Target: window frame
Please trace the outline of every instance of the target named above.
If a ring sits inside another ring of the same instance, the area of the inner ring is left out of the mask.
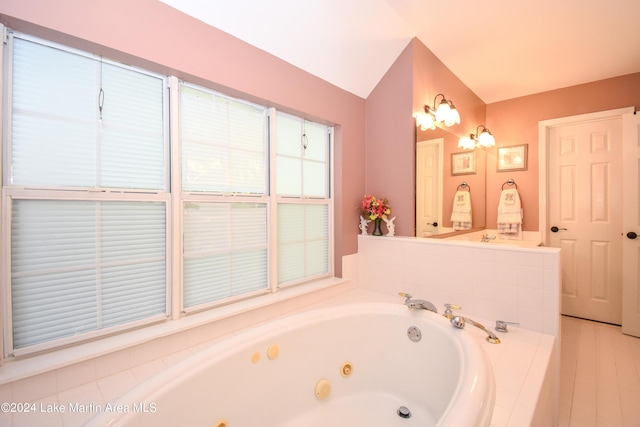
[[[282,114],[309,122],[309,120],[272,108],[270,112],[270,137],[271,145],[270,152],[272,168],[270,178],[270,192],[273,198],[271,215],[273,219],[271,226],[271,232],[276,237],[270,242],[272,246],[274,273],[271,278],[274,289],[284,289],[302,284],[311,281],[334,276],[335,271],[334,262],[334,222],[334,178],[333,174],[334,168],[334,126],[327,126],[327,162],[326,179],[327,193],[326,197],[312,196],[278,195],[277,190],[277,178],[276,161],[277,153],[275,132],[277,128],[276,122],[278,114]],[[278,270],[277,271],[279,253],[278,248],[278,204],[296,204],[305,205],[314,204],[327,206],[328,224],[328,272],[287,282],[279,283]]]
[[[6,29],[6,45],[2,54],[2,87],[4,96],[2,103],[2,134],[3,138],[2,157],[2,211],[3,215],[2,234],[2,277],[3,285],[1,291],[2,299],[3,357],[22,356],[49,350],[156,323],[167,319],[172,305],[170,287],[172,264],[170,248],[172,240],[171,229],[170,177],[169,94],[167,77],[150,71],[108,60],[96,55],[26,34]],[[164,313],[130,322],[98,329],[19,348],[14,348],[13,337],[13,325],[11,253],[12,249],[11,240],[12,208],[14,200],[43,200],[115,202],[120,201],[155,202],[165,204],[165,308]],[[34,43],[86,58],[90,60],[115,66],[158,79],[162,86],[162,114],[163,168],[162,189],[115,188],[107,187],[26,185],[14,184],[11,176],[13,121],[12,94],[13,68],[13,42],[16,37]]]
[[[180,84],[202,88],[227,98],[252,104],[249,100],[233,97],[215,90],[186,81],[182,81],[173,75],[164,75],[102,58],[96,55],[8,29],[0,25],[6,36],[7,43],[0,48],[3,65],[0,71],[2,98],[0,127],[3,137],[3,146],[0,152],[0,178],[2,182],[2,194],[0,208],[2,214],[0,256],[3,283],[0,295],[3,314],[0,318],[3,339],[0,345],[0,357],[21,357],[102,338],[109,335],[168,321],[176,321],[193,313],[204,311],[214,312],[219,308],[294,287],[309,285],[309,289],[317,289],[318,279],[334,277],[335,271],[334,160],[334,127],[328,124],[327,159],[327,198],[279,196],[275,192],[276,154],[274,133],[276,116],[281,110],[254,103],[266,111],[266,194],[215,193],[206,195],[196,191],[182,191],[182,165],[180,133]],[[13,334],[11,296],[11,214],[13,201],[22,199],[47,200],[148,201],[164,203],[166,218],[165,230],[166,278],[165,313],[157,316],[17,349],[13,349]],[[128,188],[57,187],[13,185],[10,178],[12,119],[11,100],[12,40],[16,36],[65,51],[126,68],[162,79],[163,85],[163,152],[164,158],[163,189],[155,190]],[[243,202],[266,204],[266,244],[267,256],[266,289],[245,293],[187,309],[183,308],[183,205],[190,202]],[[328,273],[305,278],[278,285],[277,206],[281,203],[322,204],[327,206],[328,218]],[[302,115],[286,113],[301,120],[306,120]],[[264,305],[257,300],[256,307]]]

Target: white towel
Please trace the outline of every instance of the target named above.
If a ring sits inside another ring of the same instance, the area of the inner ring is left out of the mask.
[[[455,194],[451,219],[454,230],[464,230],[472,228],[472,216],[470,194],[468,191],[457,191]]]
[[[521,207],[521,203],[518,191],[515,189],[507,189],[502,191],[498,208],[497,225],[498,231],[502,238],[512,239],[521,238],[522,211]]]

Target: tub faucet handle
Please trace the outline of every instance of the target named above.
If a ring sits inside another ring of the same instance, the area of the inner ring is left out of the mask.
[[[407,300],[410,300],[412,297],[412,295],[404,292],[399,292],[398,294],[403,297]]]
[[[458,305],[454,304],[444,304],[445,308],[445,310],[443,316],[449,319],[453,318],[453,311],[451,310],[458,310],[462,309],[462,307]]]
[[[464,329],[466,323],[470,323],[476,327],[482,330],[487,334],[486,341],[493,344],[500,344],[501,342],[499,338],[495,334],[489,330],[482,324],[469,318],[456,315],[450,319],[450,323],[457,328]]]
[[[507,326],[510,325],[519,325],[519,323],[517,322],[510,322],[498,320],[496,320],[495,330],[499,332],[508,332],[508,330]]]

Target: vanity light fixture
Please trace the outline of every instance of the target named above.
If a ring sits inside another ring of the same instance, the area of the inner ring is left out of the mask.
[[[433,130],[436,128],[436,123],[444,123],[445,126],[449,127],[460,123],[460,116],[452,101],[446,99],[443,94],[437,94],[434,99],[433,108],[426,104],[424,107],[425,114],[420,113],[416,115],[416,125],[423,131],[428,129]],[[442,97],[442,99],[436,108],[436,103],[438,97]]]
[[[458,148],[467,149],[474,149],[476,145],[487,148],[490,147],[495,146],[495,139],[489,129],[483,125],[479,125],[476,129],[475,134],[471,133],[469,137],[463,137],[459,139]],[[483,130],[480,133],[480,128]]]

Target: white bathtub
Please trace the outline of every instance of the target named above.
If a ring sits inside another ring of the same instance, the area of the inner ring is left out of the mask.
[[[89,426],[210,426],[226,427],[385,426],[489,426],[494,405],[495,385],[490,363],[476,342],[460,330],[453,328],[444,317],[422,310],[409,311],[403,304],[361,303],[313,310],[272,321],[215,343],[135,387],[112,404],[98,407],[99,414],[89,422]],[[422,337],[417,343],[409,338],[408,329],[413,326],[420,329]],[[405,407],[412,413],[409,419],[397,415],[400,407]]]

